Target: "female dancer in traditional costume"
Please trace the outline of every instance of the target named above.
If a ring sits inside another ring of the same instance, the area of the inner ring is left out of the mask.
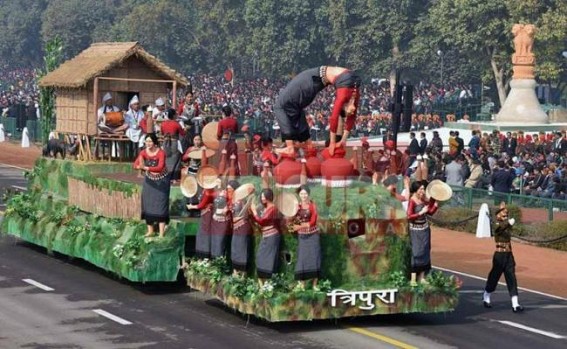
[[[232,207],[233,227],[231,245],[231,260],[234,272],[235,275],[244,274],[248,271],[251,243],[252,227],[250,219],[251,196],[247,194],[244,198],[234,197]],[[252,187],[249,192],[250,194],[254,188]]]
[[[261,242],[256,254],[256,268],[260,284],[263,284],[263,279],[267,279],[271,278],[273,273],[277,272],[277,265],[281,235],[277,227],[276,219],[277,211],[273,202],[274,196],[272,189],[263,189],[261,195],[261,201],[264,207],[263,213],[259,216],[255,205],[251,205],[252,215],[253,219],[261,226],[262,236]]]
[[[313,288],[317,286],[318,279],[320,275],[321,265],[321,257],[320,236],[317,224],[317,208],[314,202],[310,200],[310,189],[306,186],[301,186],[298,190],[300,201],[299,209],[296,216],[299,221],[299,224],[294,225],[294,229],[298,234],[298,241],[297,260],[295,270],[295,277],[304,285],[304,280],[313,280]]]
[[[184,136],[185,132],[176,120],[177,113],[174,109],[171,108],[166,111],[167,116],[167,120],[161,123],[161,131],[164,137],[164,148],[167,156],[166,161],[168,169],[171,175],[171,180],[179,180],[180,176],[180,162],[181,156],[178,143],[180,137]]]
[[[159,236],[164,237],[166,225],[169,223],[169,211],[170,177],[167,170],[165,156],[165,152],[159,148],[158,140],[155,134],[149,134],[145,140],[146,148],[141,151],[134,164],[134,168],[145,171],[145,177],[142,190],[142,219],[146,219],[147,229],[147,237],[154,236],[154,224],[158,222],[159,228]]]
[[[201,211],[201,216],[198,231],[196,237],[196,246],[195,248],[197,257],[202,259],[210,257],[211,249],[211,225],[213,210],[213,205],[215,197],[215,189],[204,189],[202,197],[198,205],[189,204],[186,206],[188,210],[196,209]]]
[[[417,287],[417,282],[421,282],[425,283],[425,276],[431,268],[431,232],[427,216],[435,213],[438,208],[437,202],[432,198],[428,201],[425,194],[426,181],[412,182],[410,189],[411,197],[409,201],[408,208],[409,231],[412,251],[411,270],[411,280],[410,284]]]

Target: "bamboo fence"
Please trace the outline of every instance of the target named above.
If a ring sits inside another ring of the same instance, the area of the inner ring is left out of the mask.
[[[135,193],[129,194],[118,191],[111,191],[107,189],[101,189],[82,181],[69,177],[68,180],[69,195],[68,200],[70,205],[78,206],[81,210],[107,217],[129,219],[139,219],[141,212],[141,193]]]

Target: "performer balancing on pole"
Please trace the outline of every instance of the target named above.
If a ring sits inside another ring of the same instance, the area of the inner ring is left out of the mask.
[[[496,221],[493,228],[494,238],[496,245],[496,250],[493,256],[493,265],[488,277],[483,297],[483,303],[486,308],[491,308],[491,293],[495,291],[497,285],[501,275],[504,273],[505,278],[509,294],[511,298],[513,313],[521,312],[525,309],[519,304],[518,297],[518,290],[517,281],[515,273],[515,262],[511,247],[511,230],[515,222],[514,218],[508,219],[508,211],[503,202],[496,214]]]
[[[306,117],[304,109],[311,104],[319,92],[332,84],[336,89],[336,95],[331,116],[329,121],[330,133],[329,153],[334,156],[334,150],[342,146],[354,124],[357,114],[361,81],[360,77],[350,70],[342,67],[321,66],[303,71],[290,81],[286,87],[281,91],[274,106],[274,113],[281,130],[281,135],[286,147],[279,152],[291,154],[294,152],[294,142],[307,142],[306,147],[310,147],[310,129]],[[343,134],[341,138],[337,139],[337,132],[339,117],[346,118]]]

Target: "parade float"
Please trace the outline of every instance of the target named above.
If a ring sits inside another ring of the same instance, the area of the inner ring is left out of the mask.
[[[134,282],[175,281],[183,274],[189,286],[212,296],[239,312],[270,321],[297,321],[399,313],[428,313],[453,311],[458,303],[458,279],[434,270],[425,282],[411,286],[409,280],[411,251],[406,214],[400,202],[381,186],[373,185],[361,175],[357,152],[350,159],[332,158],[315,148],[307,150],[304,158],[282,160],[268,176],[251,176],[253,163],[251,152],[227,159],[225,152],[220,152],[207,163],[209,153],[204,150],[200,172],[209,171],[208,175],[226,185],[227,179],[235,177],[235,163],[241,164],[239,182],[255,189],[250,198],[257,197],[262,188],[273,188],[281,215],[278,220],[282,236],[277,257],[278,270],[271,279],[259,284],[254,261],[262,234],[255,223],[247,274],[233,275],[230,258],[200,259],[195,257],[195,240],[200,222],[199,218],[188,218],[185,206],[189,195],[182,193],[183,186],[170,188],[170,221],[164,237],[143,237],[147,226],[140,218],[143,174],[133,169],[131,162],[104,161],[113,157],[114,146],[124,141],[119,137],[96,134],[96,110],[102,84],[104,91],[120,91],[125,101],[130,94],[122,91],[136,91],[142,100],[150,100],[167,88],[172,89],[185,81],[134,43],[95,45],[44,78],[42,84],[62,89],[57,97],[57,107],[64,109],[57,123],[58,132],[76,135],[81,149],[78,160],[39,158],[31,171],[27,172],[28,191],[8,195],[7,208],[2,223],[2,232],[61,254],[82,259],[118,277]],[[297,186],[308,183],[317,208],[321,255],[320,279],[316,287],[306,287],[293,279],[297,258],[298,235],[291,228]],[[203,138],[208,149],[218,149],[216,136],[208,136],[204,129]],[[98,150],[90,151],[90,144],[102,146],[102,161],[92,161]],[[77,77],[77,65],[92,64],[87,74]],[[129,152],[118,145],[119,160]],[[98,59],[94,60],[90,49],[94,49]]]
[[[185,234],[195,234],[197,223],[175,220],[170,224],[167,237],[161,240],[143,239],[145,225],[140,220],[140,197],[142,177],[133,172],[132,163],[135,152],[135,143],[124,134],[99,131],[99,110],[102,95],[111,94],[117,104],[124,105],[135,95],[143,105],[153,103],[155,99],[173,92],[172,104],[176,103],[176,89],[188,85],[187,79],[144,50],[137,42],[112,42],[94,44],[40,79],[39,87],[55,91],[57,120],[55,130],[61,147],[72,143],[78,146],[76,158],[72,160],[39,159],[33,169],[27,173],[28,190],[10,199],[3,222],[3,231],[58,253],[83,259],[122,278],[137,282],[177,280],[184,253]],[[181,196],[179,189],[173,189],[172,194],[172,210],[174,214],[181,211],[176,195]],[[114,113],[121,123],[125,122],[123,113]]]
[[[135,282],[176,281],[185,251],[185,235],[195,234],[197,223],[185,220],[172,220],[164,239],[144,238],[145,224],[139,220],[141,183],[133,173],[131,164],[122,163],[82,163],[70,160],[60,160],[40,158],[33,169],[27,173],[28,191],[7,195],[8,201],[2,224],[2,231],[39,246],[45,247],[48,251],[82,259],[121,278]],[[172,191],[172,213],[180,213],[181,194],[178,188]],[[129,173],[130,181],[112,179]]]
[[[189,286],[215,297],[232,309],[270,321],[286,321],[337,318],[380,314],[451,311],[456,307],[458,282],[455,278],[435,271],[428,276],[428,283],[410,287],[409,280],[410,246],[405,213],[400,203],[381,187],[353,179],[347,187],[327,187],[320,184],[312,184],[312,198],[319,210],[318,224],[321,234],[322,268],[318,288],[303,288],[293,279],[298,237],[283,223],[278,272],[271,280],[259,286],[253,265],[247,277],[233,276],[230,263],[226,258],[199,260],[191,255],[199,219],[183,217],[185,200],[179,188],[172,188],[171,211],[173,218],[164,238],[144,238],[145,225],[139,218],[141,184],[130,164],[110,163],[81,163],[76,161],[41,158],[27,175],[29,191],[13,195],[9,200],[3,222],[3,232],[61,254],[85,260],[117,276],[135,282],[176,281],[183,261],[187,261],[184,273]],[[259,177],[240,177],[241,183],[252,183],[258,192],[262,189]],[[274,187],[276,194],[293,193],[295,189]],[[254,244],[256,250],[261,236],[256,226]]]
[[[411,252],[406,214],[401,203],[381,186],[376,186],[367,181],[360,181],[358,176],[352,176],[352,172],[340,170],[341,164],[348,168],[352,162],[342,158],[343,162],[322,163],[322,178],[301,179],[308,171],[305,167],[305,162],[285,163],[285,173],[278,173],[278,167],[274,169],[276,182],[273,186],[278,206],[285,206],[281,210],[280,230],[282,234],[277,274],[262,285],[258,282],[255,267],[250,268],[246,277],[232,274],[232,268],[226,258],[207,259],[191,258],[185,273],[188,284],[193,288],[213,296],[228,306],[242,313],[259,317],[272,322],[338,318],[382,314],[423,312],[427,313],[452,311],[457,305],[459,281],[453,276],[449,276],[437,271],[432,272],[425,282],[413,287],[409,283]],[[318,226],[321,236],[321,279],[316,287],[307,287],[294,279],[299,237],[291,228],[289,209],[298,203],[290,203],[299,184],[310,182],[311,198],[318,208]],[[261,180],[256,177],[239,178],[241,183],[253,183],[257,193],[262,187]],[[257,254],[262,235],[257,225],[254,230],[254,250]],[[284,203],[277,198],[286,198]]]

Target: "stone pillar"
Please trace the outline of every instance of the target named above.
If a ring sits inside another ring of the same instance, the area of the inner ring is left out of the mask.
[[[504,104],[496,117],[496,123],[515,123],[548,124],[548,117],[541,107],[535,93],[536,82],[534,78],[535,57],[532,51],[533,43],[533,39],[536,29],[534,25],[515,24],[512,29],[514,36],[515,53],[512,55],[513,71],[513,78],[510,83],[511,89],[507,98]]]

